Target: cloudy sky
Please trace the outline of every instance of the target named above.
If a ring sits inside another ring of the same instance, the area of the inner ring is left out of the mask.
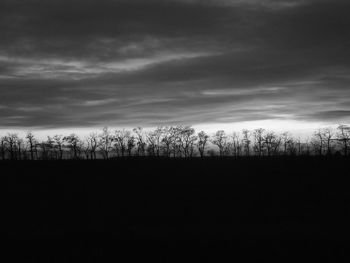
[[[203,125],[216,127],[256,122],[275,124],[289,123],[295,125],[349,123],[350,116],[350,1],[342,0],[166,0],[0,0],[0,127],[22,129],[58,129],[122,126],[126,127],[182,124]]]

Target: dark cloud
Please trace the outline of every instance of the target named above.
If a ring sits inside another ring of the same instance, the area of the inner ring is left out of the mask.
[[[330,120],[335,121],[333,120],[344,121],[344,120],[348,121],[350,117],[350,110],[334,110],[332,111],[321,111],[313,113],[306,117],[312,118],[316,118],[320,120]]]
[[[236,122],[248,120],[281,119],[334,122],[350,120],[349,115],[350,77],[350,17],[347,12],[350,8],[349,1],[313,0],[283,1],[267,0],[221,0],[215,1],[179,0],[153,1],[91,0],[26,0],[3,0],[0,4],[0,127],[67,127],[111,125],[150,125],[176,123],[200,124],[218,121],[227,122]]]

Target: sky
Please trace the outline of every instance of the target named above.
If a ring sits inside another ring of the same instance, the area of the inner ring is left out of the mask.
[[[241,129],[257,126],[274,129],[308,130],[324,125],[333,125],[350,122],[350,1],[342,0],[142,0],[0,0],[0,130],[77,130],[96,129],[104,126],[115,127],[148,127],[183,124],[210,130],[234,127]]]

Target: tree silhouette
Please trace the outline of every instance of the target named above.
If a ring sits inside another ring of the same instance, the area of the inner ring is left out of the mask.
[[[133,131],[136,135],[136,137],[137,153],[138,156],[144,156],[146,152],[146,143],[144,138],[145,136],[142,128],[140,127],[136,127],[138,128],[134,128]]]
[[[243,135],[243,143],[246,156],[250,156],[250,146],[251,142],[250,137],[250,131],[245,129],[242,131]]]
[[[236,157],[241,155],[242,149],[242,143],[240,141],[240,137],[238,133],[237,132],[233,132],[232,137],[231,135],[232,140],[231,145],[231,150],[232,154]]]
[[[283,154],[286,155],[288,154],[288,150],[292,148],[293,139],[290,133],[289,132],[285,132],[281,134],[281,142],[283,146]]]
[[[264,144],[266,148],[267,154],[267,156],[276,155],[278,154],[278,150],[281,144],[281,138],[273,132],[267,132],[264,136]]]
[[[219,152],[220,156],[223,156],[225,152],[225,148],[227,144],[227,137],[224,130],[218,130],[214,135],[212,142],[215,145],[219,148]]]
[[[172,149],[172,144],[174,139],[175,139],[172,132],[172,127],[164,127],[163,129],[163,133],[162,140],[164,156],[169,157],[170,157]]]
[[[162,141],[163,129],[162,127],[158,127],[153,131],[151,131],[147,133],[146,137],[149,144],[148,147],[148,151],[151,156],[158,156],[159,158],[161,151],[161,145]]]
[[[73,133],[73,134],[64,137],[63,140],[64,141],[67,143],[69,148],[70,148],[73,155],[73,159],[78,159],[79,145],[80,140],[78,136],[77,135]]]
[[[31,160],[34,160],[34,156],[36,145],[37,143],[35,138],[33,134],[31,133],[33,132],[28,132],[26,135],[26,137],[29,147],[30,156]]]
[[[191,157],[193,154],[194,144],[196,140],[195,131],[192,127],[188,126],[178,126],[179,133],[178,134],[178,141],[180,146],[181,152],[182,152],[184,157]]]
[[[326,148],[326,153],[327,155],[331,155],[332,153],[333,145],[333,141],[335,138],[335,134],[332,129],[328,127],[329,128],[326,128],[322,129],[322,133],[323,141],[325,142]]]
[[[103,158],[108,159],[109,159],[109,153],[112,147],[113,137],[110,132],[108,128],[109,127],[104,127],[101,134],[99,136],[99,140],[98,144],[103,156]]]
[[[90,157],[90,159],[96,159],[96,151],[98,147],[98,137],[97,133],[90,133],[86,140],[87,140],[87,145],[89,149]]]
[[[63,136],[61,135],[54,135],[53,138],[55,151],[56,149],[58,152],[58,159],[63,159],[63,143],[64,145]]]
[[[6,137],[4,136],[3,135],[0,139],[0,147],[1,159],[4,160],[6,159]]]
[[[350,139],[350,126],[346,125],[339,125],[337,129],[338,131],[337,135],[337,139],[342,145],[342,150],[344,155],[347,156],[348,154],[349,145]]]
[[[265,130],[261,128],[260,129],[256,129],[253,131],[254,141],[254,149],[256,153],[258,156],[262,156],[263,155],[264,145],[264,134]]]
[[[9,154],[10,154],[10,159],[13,160],[17,159],[17,153],[18,145],[17,145],[19,138],[17,134],[15,133],[10,133],[6,136],[5,137],[5,142],[7,142]]]
[[[237,157],[242,156],[276,156],[283,155],[287,156],[318,155],[331,155],[335,154],[349,156],[350,126],[340,124],[336,130],[328,127],[316,130],[310,139],[295,138],[288,131],[281,134],[263,129],[256,129],[252,131],[244,129],[241,133],[233,132],[231,136],[227,136],[225,130],[220,130],[210,136],[201,130],[198,134],[192,126],[174,126],[158,127],[145,133],[141,127],[130,130],[124,129],[111,132],[107,127],[103,128],[101,133],[91,133],[82,139],[74,133],[66,136],[61,135],[47,136],[47,140],[38,140],[31,131],[25,135],[25,141],[15,133],[9,133],[4,136],[0,136],[0,160],[20,160],[25,159],[36,160],[61,159],[66,158],[79,159],[96,159],[101,157],[107,159],[114,157],[131,156],[135,155],[139,156],[170,157],[204,157],[206,153],[212,156],[216,155]]]
[[[126,152],[127,152],[130,157],[133,149],[135,145],[135,138],[131,133],[130,131],[124,129],[122,130],[116,130],[115,133],[113,140],[115,142],[115,146],[117,153],[123,157],[124,157]]]
[[[322,155],[323,153],[324,143],[324,139],[323,134],[321,129],[320,129],[316,131],[315,131],[313,135],[312,144],[314,148],[314,151],[319,154],[317,155]]]
[[[202,132],[199,132],[197,136],[198,136],[197,148],[198,148],[200,155],[200,157],[204,157],[205,149],[206,146],[209,139],[209,137],[204,131],[200,131]]]

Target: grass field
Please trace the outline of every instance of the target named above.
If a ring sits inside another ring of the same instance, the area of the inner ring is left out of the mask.
[[[109,262],[142,262],[150,259],[154,262],[229,262],[240,257],[238,262],[251,261],[260,262],[278,258],[280,262],[306,260],[317,261],[321,259],[331,262],[343,262],[347,256],[349,233],[350,213],[349,162],[344,158],[244,158],[238,159],[226,158],[162,159],[128,159],[85,161],[38,161],[0,162],[1,171],[0,182],[4,194],[1,217],[6,220],[1,225],[1,231],[7,242],[3,249],[17,262]]]

